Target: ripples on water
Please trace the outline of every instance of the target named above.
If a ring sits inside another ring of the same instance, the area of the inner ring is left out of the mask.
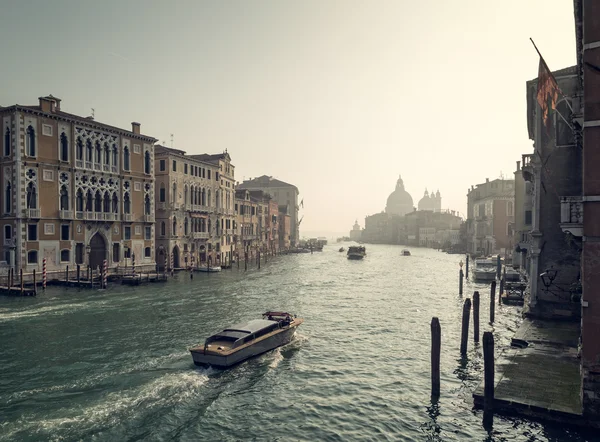
[[[215,274],[177,275],[172,282],[133,288],[114,285],[105,291],[82,291],[51,288],[36,298],[0,298],[0,329],[2,370],[0,378],[0,440],[340,440],[540,440],[586,441],[585,434],[517,419],[496,418],[491,435],[481,427],[481,413],[472,409],[472,392],[479,383],[483,363],[481,347],[470,347],[467,361],[459,359],[460,318],[463,300],[457,294],[458,261],[464,257],[415,248],[411,257],[400,256],[401,247],[369,245],[365,261],[350,261],[331,244],[321,253],[276,257],[257,270],[231,270]],[[226,371],[196,368],[187,349],[215,331],[238,321],[255,318],[268,309],[293,311],[306,319],[292,343]],[[498,351],[507,346],[520,321],[520,308],[496,305],[496,322],[492,328],[484,319],[489,316],[489,287],[465,284],[465,296],[480,288],[482,330],[494,330]],[[439,316],[442,327],[442,393],[438,403],[430,399],[430,317]]]

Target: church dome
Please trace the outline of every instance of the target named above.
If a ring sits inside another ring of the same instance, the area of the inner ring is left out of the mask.
[[[390,194],[387,200],[386,213],[396,215],[402,216],[413,211],[413,200],[409,193],[405,189],[401,177],[399,177],[396,185],[396,189]]]

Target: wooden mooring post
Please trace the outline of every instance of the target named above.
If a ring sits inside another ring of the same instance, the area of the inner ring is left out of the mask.
[[[69,267],[67,264],[65,274],[65,281],[68,285],[69,279]]]
[[[36,275],[36,271],[34,268],[33,271],[33,291],[34,295],[37,295]]]
[[[248,252],[246,252],[248,251],[244,252],[245,262],[245,271],[247,271],[248,256]]]
[[[20,272],[20,287],[21,297],[24,293],[24,285],[23,274],[23,270],[21,267]]]
[[[441,341],[441,326],[437,317],[433,317],[431,323],[431,341],[432,345],[431,350],[431,376],[432,388],[431,395],[437,397],[440,395],[440,363]]]
[[[466,356],[468,344],[468,334],[470,318],[471,302],[470,298],[467,298],[464,303],[463,307],[462,326],[460,352],[462,357]]]
[[[462,295],[463,293],[463,280],[464,276],[462,268],[462,266],[459,271],[459,295]]]
[[[79,263],[77,266],[77,285],[79,289],[81,286],[80,281],[81,271],[81,267]]]
[[[11,267],[9,271],[9,290],[14,284],[14,268]]]
[[[479,315],[480,299],[480,295],[478,291],[475,291],[473,295],[473,313],[474,335],[474,342],[479,344]]]
[[[469,254],[466,254],[466,259],[465,278],[468,279],[469,277]]]
[[[492,332],[487,331],[483,335],[484,370],[484,418],[483,416],[484,426],[491,426],[493,419],[494,386],[495,369],[494,364],[494,338]]]
[[[496,285],[496,281],[492,281],[491,285],[490,294],[490,323],[494,323],[495,317],[495,299]]]
[[[261,267],[261,255],[260,250],[257,253],[257,257],[258,267],[259,271]]]

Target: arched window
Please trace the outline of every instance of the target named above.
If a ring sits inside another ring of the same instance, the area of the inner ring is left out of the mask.
[[[61,185],[60,198],[60,210],[69,210],[69,197],[67,188],[64,184],[62,187]]]
[[[159,201],[161,202],[165,202],[166,198],[166,191],[164,183],[161,183],[161,185],[159,191]]]
[[[34,157],[36,156],[35,143],[35,132],[34,128],[30,125],[27,129],[26,144],[26,151],[28,156]]]
[[[92,212],[93,210],[93,198],[91,190],[88,189],[87,193],[86,194],[86,211],[88,212]]]
[[[117,167],[118,161],[118,149],[116,145],[117,144],[113,144],[112,151],[112,155],[113,159],[112,166]]]
[[[77,138],[76,147],[76,159],[79,160],[83,160],[83,142],[80,136]]]
[[[92,162],[93,154],[93,149],[91,140],[88,139],[86,142],[86,161],[91,162]]]
[[[113,213],[117,213],[119,212],[118,207],[118,198],[116,192],[114,192],[112,198],[112,209]]]
[[[101,212],[102,210],[102,199],[100,191],[96,191],[95,198],[95,206],[94,211],[97,212]]]
[[[67,138],[64,132],[63,131],[60,137],[60,160],[63,161],[68,161],[69,155],[68,139]]]
[[[149,195],[146,195],[145,200],[145,213],[146,215],[150,215],[151,213],[151,203]]]
[[[206,193],[204,188],[203,187],[201,194],[201,204],[202,206],[206,206]]]
[[[199,189],[195,188],[193,194],[193,204],[198,205],[198,190]]]
[[[7,225],[4,226],[4,239],[7,240],[11,240],[12,238],[12,226],[7,224]]]
[[[172,235],[175,236],[177,235],[177,221],[175,216],[173,217],[172,230]]]
[[[207,199],[206,204],[207,206],[211,206],[211,193],[210,188],[207,192]]]
[[[108,191],[106,191],[104,195],[103,202],[103,212],[106,213],[111,213],[111,199],[110,195]]]
[[[5,204],[4,208],[5,213],[11,213],[12,211],[12,187],[9,181],[6,185],[5,194]]]
[[[70,262],[70,250],[66,249],[62,250],[61,249],[61,253],[60,258],[61,262]]]
[[[82,212],[84,210],[83,207],[84,207],[83,202],[83,193],[81,189],[78,189],[76,193],[76,211]]]
[[[217,208],[220,208],[221,205],[220,204],[219,192],[218,189],[215,193],[216,205]]]
[[[129,149],[126,145],[123,150],[123,156],[124,160],[123,165],[123,170],[128,171],[130,170],[130,154]]]
[[[188,204],[189,203],[188,198],[188,188],[186,184],[184,187],[184,204]]]
[[[145,152],[145,156],[144,169],[146,174],[150,174],[151,172],[151,158],[150,153],[148,150]]]
[[[97,141],[95,147],[95,160],[94,160],[96,164],[101,164],[101,146],[99,141]]]
[[[36,209],[37,207],[37,190],[34,184],[33,183],[29,183],[27,187],[26,194],[26,200],[27,208],[30,209]]]
[[[172,193],[172,198],[171,202],[174,203],[176,202],[177,198],[177,183],[174,182],[173,184]]]
[[[4,137],[4,156],[10,156],[11,152],[11,141],[10,130],[7,126]]]
[[[124,194],[124,213],[126,214],[130,214],[131,212],[131,205],[129,193],[128,192]]]
[[[208,225],[207,232],[210,233],[211,233],[211,221],[209,217],[208,221]]]
[[[165,236],[166,234],[166,225],[164,221],[162,221],[161,224],[160,232],[161,236]]]
[[[188,235],[188,219],[189,218],[185,217],[184,222],[184,235]]]
[[[110,152],[110,147],[108,143],[105,143],[104,146],[104,164],[107,166],[111,165],[110,164],[111,157]]]

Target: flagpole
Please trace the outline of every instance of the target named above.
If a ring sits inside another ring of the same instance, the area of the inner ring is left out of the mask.
[[[544,64],[551,77],[552,77],[556,84],[558,86],[558,82],[554,76],[554,75],[548,66],[536,45],[531,37],[530,36],[530,40],[540,58],[540,59]],[[558,89],[559,94],[564,98],[567,105],[571,111],[571,113],[575,113],[569,101],[565,95],[563,93],[560,87],[558,87]],[[572,130],[574,129],[567,123]],[[563,121],[564,119],[566,123],[566,121],[563,116]]]

